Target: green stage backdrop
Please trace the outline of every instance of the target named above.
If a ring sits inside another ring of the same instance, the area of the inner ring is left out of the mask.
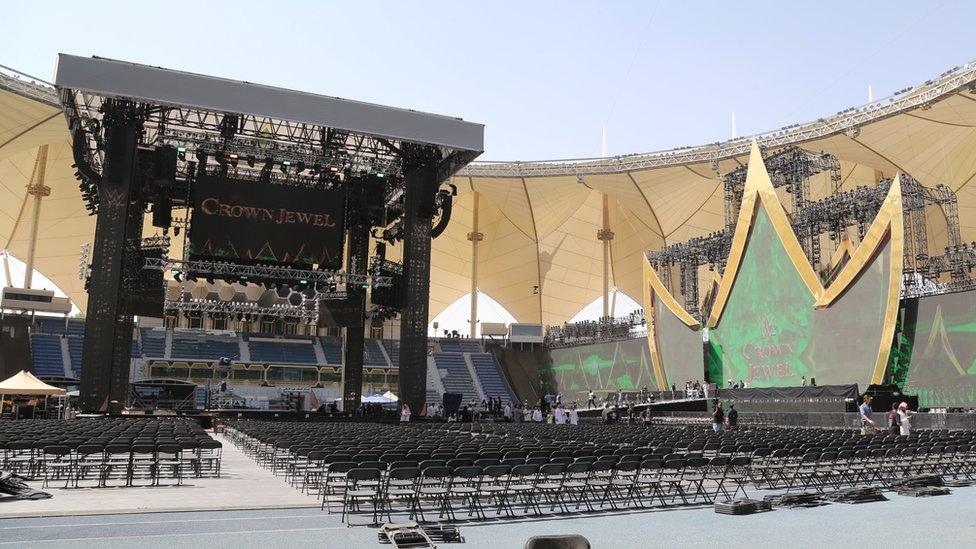
[[[909,342],[910,364],[904,391],[919,396],[919,405],[923,407],[967,407],[976,406],[976,291],[919,298],[914,323],[909,320],[911,315],[906,315],[905,330]]]
[[[723,385],[729,380],[746,381],[750,387],[779,387],[800,386],[802,376],[813,378],[821,385],[858,383],[863,390],[870,382],[879,348],[887,296],[887,273],[890,266],[890,243],[886,242],[855,282],[829,307],[815,311],[813,298],[791,261],[776,233],[768,214],[759,207],[739,271],[718,325],[710,330],[706,360],[710,380]]]
[[[658,351],[662,361],[666,377],[666,384],[669,389],[672,383],[679,389],[683,390],[686,381],[704,381],[704,363],[702,353],[702,331],[691,329],[666,307],[660,297],[655,294],[654,299],[654,309],[655,315],[654,329]]]
[[[563,393],[568,402],[579,400],[582,404],[586,400],[588,392],[592,390],[602,397],[608,392],[616,392],[618,388],[627,391],[635,391],[647,386],[649,390],[657,390],[648,353],[646,337],[629,340],[556,349],[550,350],[551,364],[542,367],[541,378],[550,380],[554,386],[548,389]]]

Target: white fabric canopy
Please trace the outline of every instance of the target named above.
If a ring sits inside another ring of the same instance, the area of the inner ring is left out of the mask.
[[[643,253],[724,228],[725,203],[721,176],[745,163],[752,136],[719,143],[610,158],[551,162],[472,163],[450,180],[458,189],[449,226],[431,245],[430,320],[472,288],[472,232],[481,233],[477,257],[478,289],[504,307],[520,322],[556,324],[566,321],[603,293],[603,245],[597,235],[604,226],[613,232],[608,259],[610,284],[635,300],[642,298],[641,268]],[[961,238],[968,243],[976,238],[976,69],[976,62],[950,71],[905,93],[755,137],[769,153],[791,144],[808,151],[832,153],[840,161],[840,189],[847,190],[904,172],[930,188],[942,183],[957,193]],[[87,214],[74,174],[69,133],[54,89],[0,75],[0,248],[24,260],[29,246],[34,201],[26,188],[35,176],[40,146],[48,145],[44,184],[52,189],[40,212],[35,266],[84,310],[88,297],[77,275],[80,245],[93,240],[95,219]],[[947,241],[947,222],[927,215],[930,255],[940,254]],[[810,179],[810,199],[819,199],[833,191],[834,183],[823,172]],[[402,255],[402,245],[387,246],[387,259],[398,260]],[[172,239],[171,257],[182,257],[182,239]],[[160,231],[146,224],[146,236]]]
[[[27,371],[22,370],[17,374],[0,383],[0,394],[21,395],[65,396],[66,391],[63,389],[46,384]]]

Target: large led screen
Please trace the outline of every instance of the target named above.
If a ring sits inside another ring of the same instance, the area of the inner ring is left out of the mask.
[[[330,268],[339,268],[342,259],[344,194],[341,190],[321,190],[212,176],[202,176],[194,184],[193,208],[190,233],[190,253],[194,257],[255,261],[308,266],[315,264]]]
[[[917,395],[921,407],[970,407],[976,405],[976,291],[921,298],[918,301],[916,318],[914,324],[904,326],[911,342],[911,356],[907,379],[903,388],[906,393]]]
[[[654,336],[659,355],[661,359],[669,389],[671,384],[682,389],[687,381],[701,381],[705,380],[701,331],[689,327],[667,308],[660,296],[654,294]]]
[[[801,385],[801,378],[815,379],[819,385],[857,383],[863,388],[870,384],[881,344],[887,300],[890,259],[890,242],[886,242],[848,289],[829,307],[814,309],[814,299],[783,246],[765,209],[759,208],[739,270],[718,325],[709,331],[708,369],[711,380],[723,385],[729,380],[744,381],[751,387],[788,387]]]
[[[637,391],[646,386],[651,390],[658,390],[652,371],[652,367],[648,357],[647,338],[637,338],[616,342],[612,342],[554,349],[550,352],[551,364],[542,368],[541,377],[551,379],[555,386],[549,389],[562,392],[567,402],[578,401],[585,404],[589,390],[593,390],[600,398],[608,393],[616,393],[617,389],[629,392]]]

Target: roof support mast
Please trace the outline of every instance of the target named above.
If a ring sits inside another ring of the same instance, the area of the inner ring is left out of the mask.
[[[470,336],[472,339],[476,338],[478,307],[478,243],[484,239],[484,234],[479,231],[479,209],[480,193],[477,191],[473,191],[473,201],[472,232],[468,233],[467,238],[471,241],[472,259],[470,297]]]
[[[27,192],[34,197],[34,204],[31,228],[28,246],[28,251],[25,269],[24,284],[25,289],[31,288],[33,274],[40,217],[42,198],[50,195],[51,191],[50,187],[45,186],[46,168],[48,152],[48,144],[39,147],[36,159],[32,182],[28,185]]]

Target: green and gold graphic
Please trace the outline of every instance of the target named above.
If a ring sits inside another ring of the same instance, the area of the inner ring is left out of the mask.
[[[551,379],[556,387],[548,389],[563,393],[568,402],[575,400],[585,402],[589,391],[593,391],[601,397],[608,393],[614,393],[619,389],[626,391],[637,391],[647,386],[649,390],[658,390],[647,354],[647,341],[643,338],[622,341],[554,349],[550,353],[552,363],[541,368],[541,378]]]
[[[919,405],[923,407],[976,407],[976,291],[919,298],[915,326],[905,326],[911,342],[911,360],[903,391],[919,396]]]
[[[881,209],[855,249],[849,241],[845,245],[843,265],[834,271],[826,287],[806,258],[770,180],[755,142],[750,155],[749,169],[726,268],[713,293],[714,298],[707,324],[709,332],[705,361],[709,379],[723,385],[727,380],[744,381],[751,387],[798,386],[804,376],[823,385],[857,383],[863,387],[882,381],[889,356],[898,312],[903,248],[903,215],[899,175],[895,177]],[[663,318],[648,329],[655,336],[647,340],[659,378],[671,377],[675,353],[671,346],[690,347],[692,340],[671,327],[664,338],[668,317],[655,310],[655,318]],[[662,285],[650,265],[645,265],[645,308],[664,306],[690,329],[698,328]]]

